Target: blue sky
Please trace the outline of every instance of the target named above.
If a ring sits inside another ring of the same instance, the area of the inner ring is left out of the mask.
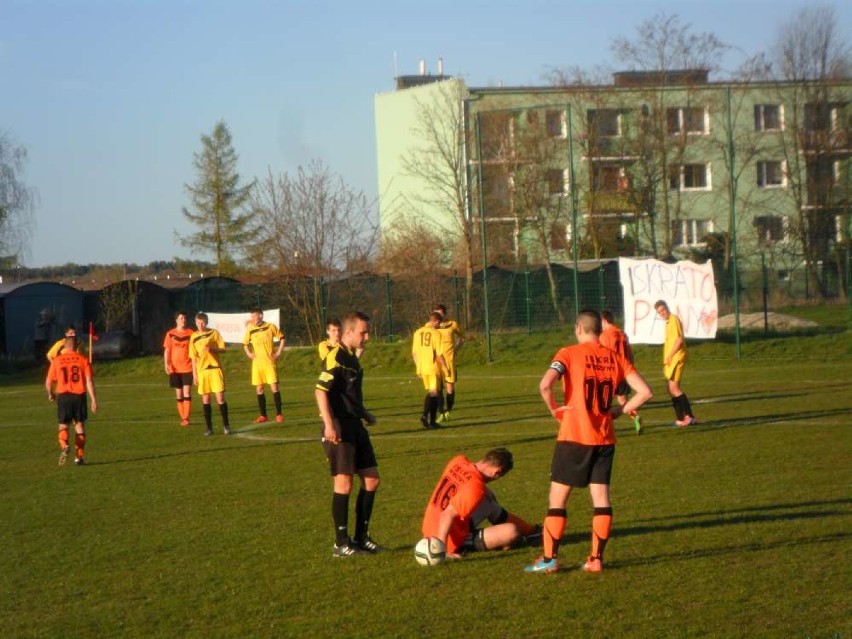
[[[377,192],[373,95],[393,89],[395,55],[400,74],[415,74],[420,57],[434,73],[438,57],[443,57],[445,73],[463,77],[471,86],[541,84],[548,68],[570,64],[590,69],[612,60],[609,47],[613,37],[633,35],[638,24],[661,10],[677,14],[697,31],[710,31],[747,54],[769,48],[778,28],[803,2],[748,0],[737,2],[478,0],[405,2],[351,1],[306,1],[72,0],[0,1],[0,129],[29,150],[24,179],[39,192],[31,246],[23,261],[27,266],[75,263],[144,263],[191,255],[175,241],[175,232],[191,232],[180,211],[188,204],[183,185],[194,180],[192,157],[200,148],[200,139],[221,118],[230,126],[243,179],[291,170],[318,157],[353,186],[374,197]],[[852,9],[839,3],[835,7],[847,37]],[[734,51],[726,62],[733,69],[744,54]]]

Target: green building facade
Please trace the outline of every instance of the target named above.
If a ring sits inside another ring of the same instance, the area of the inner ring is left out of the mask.
[[[468,88],[461,79],[427,76],[399,77],[396,91],[375,97],[381,227],[383,238],[391,238],[402,223],[414,219],[439,233],[478,235],[474,246],[485,246],[488,264],[564,263],[574,259],[645,256],[704,259],[712,257],[729,269],[734,251],[741,266],[764,260],[779,271],[809,270],[817,286],[826,272],[842,272],[848,258],[850,230],[850,155],[852,151],[852,82],[710,82],[706,70],[684,71],[615,73],[612,84],[588,86]]]

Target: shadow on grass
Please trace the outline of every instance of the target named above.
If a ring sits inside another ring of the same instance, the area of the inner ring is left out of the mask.
[[[697,426],[685,429],[690,432],[709,432],[734,427],[763,425],[816,419],[828,417],[835,417],[849,414],[849,408],[834,408],[834,409],[806,411],[795,413],[785,413],[714,420],[705,420],[699,419]]]
[[[813,546],[820,544],[832,543],[852,538],[852,533],[839,532],[831,534],[771,542],[759,542],[702,549],[692,547],[681,551],[633,559],[618,560],[612,563],[607,563],[607,569],[650,565],[675,561],[688,561],[705,557],[718,557],[728,555],[739,555],[745,552],[759,552],[772,549],[793,547],[806,545]]]
[[[841,506],[852,505],[852,498],[844,498],[829,500],[796,502],[792,503],[770,504],[755,506],[749,506],[723,511],[726,513],[732,515],[739,513],[746,513],[787,510],[799,508],[814,508],[824,506]],[[634,524],[659,521],[670,521],[674,519],[691,519],[705,517],[718,517],[722,511],[716,510],[676,515],[670,515],[633,520]]]

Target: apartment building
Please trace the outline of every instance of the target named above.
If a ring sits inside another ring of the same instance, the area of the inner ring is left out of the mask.
[[[441,75],[401,76],[395,91],[375,96],[380,209],[383,238],[392,235],[403,219],[417,219],[441,233],[459,234],[467,224],[470,232],[486,237],[489,262],[568,261],[576,251],[580,258],[644,255],[692,257],[729,249],[734,229],[740,261],[768,258],[779,268],[829,260],[834,250],[848,242],[850,230],[850,155],[852,151],[852,82],[711,82],[705,69],[662,72],[614,73],[611,84],[580,86],[468,87],[462,80]]]

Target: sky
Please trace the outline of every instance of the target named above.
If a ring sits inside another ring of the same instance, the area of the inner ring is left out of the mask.
[[[31,240],[20,262],[29,267],[75,263],[140,264],[177,258],[210,259],[210,255],[192,254],[175,239],[194,230],[180,212],[189,202],[183,185],[194,182],[193,154],[201,150],[201,138],[223,119],[230,128],[244,183],[258,176],[291,172],[317,158],[372,199],[377,193],[374,95],[394,90],[394,75],[416,74],[421,57],[433,74],[441,57],[446,74],[464,78],[471,87],[545,84],[544,74],[554,67],[615,65],[610,49],[613,38],[634,35],[638,25],[661,11],[677,15],[697,32],[712,32],[733,47],[724,64],[733,70],[746,55],[770,48],[779,27],[804,3],[784,0],[649,1],[643,0],[433,0],[415,3],[371,0],[260,1],[256,0],[0,0],[0,131],[28,150],[23,178],[37,193]],[[837,2],[835,9],[848,39],[852,6]]]

